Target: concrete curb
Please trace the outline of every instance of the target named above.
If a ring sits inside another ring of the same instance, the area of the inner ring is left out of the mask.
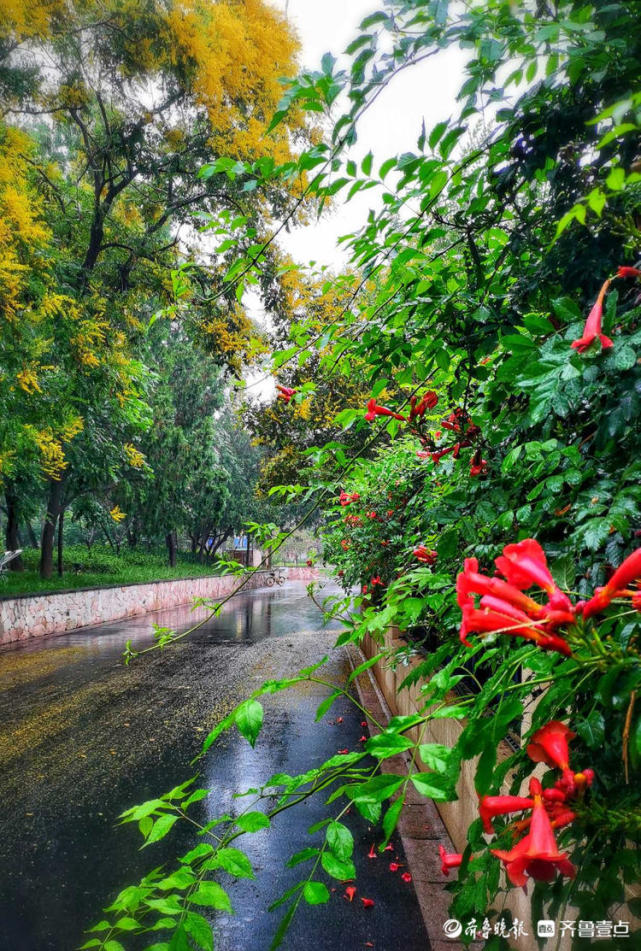
[[[450,893],[444,888],[448,881],[441,871],[439,844],[450,853],[454,848],[445,826],[432,800],[425,799],[409,783],[407,792],[406,803],[399,821],[398,830],[403,846],[432,951],[445,951],[457,946],[458,942],[446,939],[443,930],[443,924],[449,917]],[[360,703],[381,723],[389,722],[391,712],[370,670],[366,670],[355,679]],[[406,753],[385,760],[385,772],[405,775],[409,772],[410,756]],[[353,670],[368,658],[354,645],[348,645],[347,650],[350,663]],[[375,729],[370,726],[370,733],[376,733]],[[480,947],[476,943],[471,947]]]

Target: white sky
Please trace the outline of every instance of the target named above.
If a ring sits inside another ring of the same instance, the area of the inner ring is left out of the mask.
[[[423,119],[427,130],[457,111],[456,94],[461,86],[465,57],[461,51],[450,49],[396,77],[362,118],[358,127],[358,141],[349,154],[358,161],[372,150],[375,170],[387,157],[416,149]],[[337,67],[347,64],[347,58],[340,55],[357,33],[358,26],[365,16],[382,8],[382,2],[373,0],[270,0],[273,6],[285,11],[302,44],[301,67],[318,70],[323,53],[330,51],[338,60]],[[348,256],[336,242],[339,236],[357,230],[365,221],[370,207],[378,207],[380,192],[373,188],[344,205],[339,194],[332,210],[307,226],[279,236],[279,243],[297,263],[305,264],[311,261],[338,270],[346,265]],[[247,373],[248,395],[261,400],[270,399],[273,394],[273,379],[259,371]],[[245,303],[250,313],[262,323],[266,317],[258,300],[248,295]]]
[[[456,94],[461,85],[465,57],[461,51],[449,50],[398,75],[359,122],[358,141],[350,154],[356,161],[372,150],[375,170],[387,157],[407,151],[414,151],[424,118],[427,130],[456,111]],[[298,34],[302,44],[301,60],[304,68],[318,69],[323,54],[329,50],[341,62],[341,53],[357,33],[358,26],[364,17],[383,6],[374,0],[271,0],[272,4],[287,13],[290,23]],[[339,196],[332,211],[317,222],[283,237],[280,243],[301,264],[313,260],[339,269],[346,261],[346,255],[336,245],[337,236],[357,229],[366,219],[368,210],[380,201],[378,189],[355,196],[350,203],[341,205]]]

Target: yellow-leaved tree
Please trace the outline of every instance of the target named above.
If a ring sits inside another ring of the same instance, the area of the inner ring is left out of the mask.
[[[144,329],[159,311],[189,325],[214,362],[236,371],[260,350],[259,338],[225,274],[229,262],[198,234],[199,216],[237,215],[247,249],[269,230],[271,220],[302,193],[305,183],[294,176],[257,189],[248,174],[227,175],[224,167],[211,173],[211,163],[224,156],[228,162],[288,161],[308,134],[301,116],[295,113],[267,136],[269,123],[281,96],[280,77],[294,73],[297,44],[284,18],[263,0],[150,0],[142,5],[138,0],[36,0],[29,4],[0,0],[0,94],[4,116],[0,146],[0,203],[9,223],[0,234],[0,289],[2,312],[2,389],[16,423],[4,427],[1,438],[3,488],[11,499],[13,526],[40,492],[37,479],[48,482],[42,537],[41,575],[52,574],[55,531],[72,499],[112,486],[129,466],[125,446],[135,444],[136,433],[146,426],[145,394],[150,381],[140,357]],[[208,163],[209,175],[198,173]]]

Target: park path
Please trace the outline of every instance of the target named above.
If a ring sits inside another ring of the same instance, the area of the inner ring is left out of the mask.
[[[265,589],[238,595],[225,606],[224,613],[181,643],[124,667],[120,656],[128,637],[139,647],[151,641],[152,622],[182,631],[200,617],[185,607],[95,627],[0,652],[0,862],[0,949],[8,951],[70,951],[82,943],[82,930],[100,918],[100,910],[120,888],[193,845],[188,829],[140,852],[138,832],[114,824],[121,810],[171,788],[194,773],[190,763],[208,729],[265,679],[283,677],[331,653],[324,675],[334,682],[344,682],[350,670],[346,652],[331,649],[337,632],[323,628],[322,614],[306,595],[305,584],[292,582],[279,589]],[[202,763],[201,778],[213,791],[202,804],[204,822],[229,808],[237,789],[255,785],[275,772],[296,773],[315,765],[342,748],[356,749],[362,730],[359,717],[347,700],[338,702],[328,717],[314,726],[314,711],[328,691],[319,685],[304,685],[266,698],[266,725],[254,751],[234,732],[225,735]],[[355,836],[358,894],[376,900],[373,909],[345,901],[341,884],[327,881],[334,890],[328,906],[301,908],[283,948],[340,951],[370,947],[383,951],[425,951],[429,946],[413,887],[388,870],[391,857],[405,861],[401,850],[372,861],[366,858],[375,833],[356,815],[348,817]],[[267,951],[279,919],[266,906],[299,878],[284,866],[290,854],[313,842],[305,830],[328,813],[321,801],[311,799],[299,810],[283,813],[273,831],[248,837],[248,852],[257,872],[257,881],[240,881],[230,888],[236,915],[216,921],[217,951]]]

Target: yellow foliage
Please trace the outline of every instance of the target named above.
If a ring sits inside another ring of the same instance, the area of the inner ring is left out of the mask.
[[[118,523],[122,521],[126,517],[126,513],[122,512],[122,511],[118,505],[115,505],[110,511],[110,515],[114,522]]]
[[[37,375],[33,367],[26,367],[17,373],[16,377],[18,384],[22,390],[29,394],[33,394],[35,392],[42,392],[42,388],[39,384]]]
[[[295,56],[298,46],[283,16],[262,0],[176,0],[165,14],[172,40],[170,53],[174,65],[191,66],[195,96],[207,109],[214,132],[211,143],[217,154],[232,154],[240,158],[252,159],[271,153],[279,162],[289,157],[286,126],[268,140],[264,134],[282,94],[279,77],[295,74]]]
[[[307,397],[296,407],[295,414],[301,419],[307,421],[311,418],[311,397]]]
[[[54,437],[51,431],[36,431],[34,434],[34,440],[41,453],[41,466],[44,473],[48,476],[53,479],[59,480],[64,470],[68,464],[65,460],[63,447],[60,441]]]
[[[71,342],[81,363],[87,367],[92,368],[98,367],[102,362],[95,348],[100,348],[105,343],[109,329],[108,322],[91,318],[81,320],[78,333],[71,338]]]
[[[0,485],[2,482],[2,477],[10,474],[12,470],[15,457],[15,452],[9,451],[0,454]]]
[[[82,417],[74,417],[63,424],[60,430],[60,437],[63,442],[68,443],[84,429],[84,422]]]
[[[145,463],[145,457],[132,443],[126,443],[123,448],[128,464],[134,468],[139,469],[144,467]]]
[[[26,134],[17,129],[0,125],[0,311],[6,320],[15,324],[21,309],[21,296],[29,280],[30,269],[40,248],[51,237],[41,218],[42,211],[41,200],[30,184],[28,158],[33,149],[32,142]]]
[[[49,34],[52,20],[62,12],[65,5],[63,0],[0,0],[0,34],[5,35],[14,35],[19,37],[40,36]]]

